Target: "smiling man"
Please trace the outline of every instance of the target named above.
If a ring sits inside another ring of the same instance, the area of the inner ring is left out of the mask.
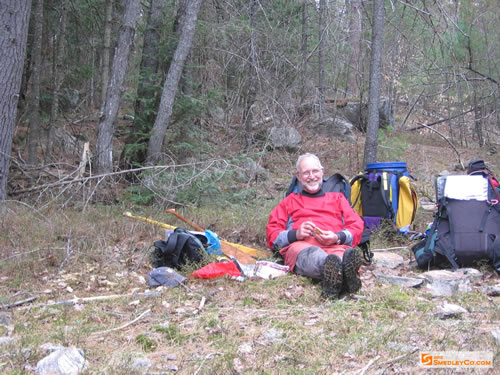
[[[319,159],[316,155],[308,153],[299,157],[296,164],[296,176],[299,183],[299,191],[288,195],[271,212],[266,230],[268,246],[272,249],[278,249],[286,264],[297,274],[321,280],[323,298],[337,298],[342,291],[353,293],[362,288],[358,273],[361,262],[359,251],[354,247],[360,242],[364,226],[363,220],[359,216],[351,207],[345,196],[341,193],[323,191],[323,168]]]

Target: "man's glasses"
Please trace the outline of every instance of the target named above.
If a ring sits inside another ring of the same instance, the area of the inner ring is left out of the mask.
[[[312,176],[316,176],[320,175],[321,171],[321,169],[312,169],[314,170],[310,170],[301,172],[302,177],[305,178],[309,177],[310,175]]]

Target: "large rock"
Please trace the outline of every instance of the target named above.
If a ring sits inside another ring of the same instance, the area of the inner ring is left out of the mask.
[[[87,366],[86,360],[83,354],[83,351],[74,347],[64,348],[56,350],[49,355],[38,362],[36,368],[36,373],[39,375],[76,375],[84,371]]]
[[[284,148],[288,149],[293,150],[297,149],[302,139],[300,134],[295,128],[291,127],[272,127],[269,136],[271,144],[274,148]]]
[[[374,252],[374,256],[372,260],[374,264],[376,264],[380,266],[388,268],[393,269],[398,267],[404,263],[404,260],[402,256],[398,254],[386,252]]]
[[[427,282],[426,286],[430,293],[435,296],[451,296],[472,291],[471,285],[471,279],[481,277],[482,274],[477,270],[470,268],[463,268],[455,271],[443,270],[436,270],[425,272],[417,277],[422,278]]]
[[[353,130],[353,124],[346,120],[340,117],[326,117],[311,124],[311,129],[318,135],[328,137],[339,138],[348,140],[352,141],[354,139],[352,134]]]
[[[354,101],[350,101],[343,106],[337,108],[337,113],[339,114],[350,122],[359,130],[364,132],[366,130],[368,111],[368,104]],[[392,105],[388,99],[381,99],[379,106],[379,127],[383,129],[394,125],[394,119],[392,111]]]

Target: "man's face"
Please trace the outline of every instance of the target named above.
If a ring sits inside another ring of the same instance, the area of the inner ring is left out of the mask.
[[[306,192],[313,194],[319,191],[321,188],[323,180],[323,170],[320,165],[318,161],[313,158],[307,157],[301,161],[299,166],[299,170],[296,174],[297,179],[301,182],[303,187]]]

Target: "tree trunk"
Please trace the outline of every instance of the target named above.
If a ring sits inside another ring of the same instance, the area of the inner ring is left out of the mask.
[[[324,51],[325,47],[326,29],[325,25],[326,21],[326,0],[319,0],[319,35],[318,58],[319,73],[318,78],[318,85],[319,117],[320,119],[324,117],[325,97],[324,91],[325,89],[325,70]]]
[[[0,85],[2,92],[0,98],[0,201],[6,200],[7,183],[12,147],[13,133],[15,122],[20,87],[22,78],[23,64],[25,56],[29,21],[29,16],[31,8],[31,0],[1,0],[0,5],[0,49]]]
[[[361,18],[361,0],[349,0],[349,42],[351,49],[351,53],[349,57],[348,72],[348,86],[347,90],[348,96],[352,98],[359,97],[359,86],[358,82],[361,80],[360,73],[360,67],[359,60],[360,62],[361,30],[362,25]]]
[[[105,7],[105,17],[104,34],[103,41],[101,82],[101,94],[100,98],[101,104],[101,110],[103,110],[105,104],[106,98],[106,92],[108,87],[110,66],[111,46],[112,15],[113,13],[113,0],[106,0]]]
[[[37,0],[34,12],[34,22],[32,56],[32,63],[31,86],[29,111],[30,112],[28,146],[28,164],[33,165],[37,164],[38,156],[38,150],[40,135],[40,80],[42,60],[41,53],[42,45],[43,23],[43,0]]]
[[[302,104],[305,99],[306,92],[307,76],[308,44],[308,5],[307,7],[308,0],[302,0],[302,20],[301,43],[301,54],[302,60],[301,65],[300,78],[301,82],[300,89],[300,104]]]
[[[161,28],[165,18],[164,13],[166,6],[166,0],[152,0],[148,14],[147,23],[144,36],[142,55],[140,66],[140,73],[134,111],[134,120],[123,151],[120,162],[120,168],[127,168],[132,165],[141,165],[146,160],[147,145],[149,138],[147,135],[151,131],[154,121],[158,104],[158,88],[161,78],[158,73],[159,68],[160,34]]]
[[[59,100],[60,90],[64,77],[63,63],[65,52],[65,44],[66,30],[68,6],[68,0],[63,0],[61,4],[60,15],[60,21],[59,28],[56,39],[57,41],[57,45],[55,55],[55,61],[53,65],[53,82],[52,99],[50,116],[48,134],[45,159],[47,162],[52,154],[52,148],[59,107]]]
[[[371,47],[370,76],[367,123],[367,129],[364,153],[364,164],[376,162],[377,158],[379,119],[380,85],[381,87],[381,62],[383,43],[384,10],[384,0],[374,0],[373,6],[372,40]]]
[[[111,75],[107,91],[104,109],[99,122],[96,150],[96,155],[97,159],[96,168],[98,173],[110,173],[113,169],[112,144],[113,140],[115,124],[119,109],[125,75],[127,71],[130,49],[134,39],[136,23],[140,8],[140,0],[126,0],[124,11],[123,21],[120,29],[115,53],[111,70]]]
[[[187,6],[187,11],[181,28],[181,32],[178,44],[171,63],[169,69],[164,85],[157,117],[154,124],[148,146],[147,161],[152,162],[159,160],[162,150],[163,142],[172,112],[178,85],[182,72],[185,61],[190,51],[195,31],[198,13],[202,0],[191,0]]]
[[[250,26],[250,54],[249,58],[250,64],[248,67],[248,89],[246,97],[245,109],[243,114],[244,128],[244,139],[243,141],[245,150],[248,150],[252,143],[253,107],[255,103],[257,91],[257,82],[258,78],[256,42],[256,26],[257,0],[250,0],[249,12]]]

